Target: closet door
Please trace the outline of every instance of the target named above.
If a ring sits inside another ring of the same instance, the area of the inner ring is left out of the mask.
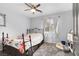
[[[73,35],[74,40],[73,43],[74,41],[73,48],[73,54],[77,56],[79,56],[79,4],[77,3],[73,3],[73,27],[74,37]]]

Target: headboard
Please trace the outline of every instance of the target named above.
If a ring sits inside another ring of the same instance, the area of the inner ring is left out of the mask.
[[[34,29],[27,29],[27,34],[30,33],[44,33],[44,30],[42,29],[36,28],[32,28]]]
[[[43,41],[44,39],[44,29],[34,28],[32,29],[27,29],[27,34],[32,33],[41,33],[43,36]]]

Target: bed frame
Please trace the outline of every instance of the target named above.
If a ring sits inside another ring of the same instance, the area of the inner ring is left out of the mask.
[[[29,49],[25,50],[25,43],[24,38],[24,34],[22,34],[22,36],[24,47],[24,54],[22,54],[18,51],[19,50],[13,47],[8,45],[4,45],[4,38],[5,40],[4,31],[2,34],[2,44],[3,48],[2,52],[5,53],[7,53],[9,57],[10,56],[32,56],[35,51],[43,44],[44,40],[44,33],[42,31],[43,35],[43,39],[42,42],[41,42],[38,44],[34,46],[32,46],[31,40],[31,36],[29,36],[30,40],[30,43],[31,47]],[[41,29],[34,28],[34,29],[30,29],[33,30],[35,29],[36,30],[36,29],[39,30]],[[8,38],[8,34],[6,34],[6,38]],[[29,30],[29,31],[30,31],[30,30]]]

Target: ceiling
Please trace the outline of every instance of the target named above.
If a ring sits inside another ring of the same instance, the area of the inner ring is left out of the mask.
[[[41,6],[37,8],[43,11],[43,13],[35,12],[37,13],[33,14],[29,11],[25,11],[23,10],[30,8],[23,3],[0,3],[0,7],[8,8],[10,10],[23,14],[26,16],[31,18],[34,17],[42,16],[51,14],[56,13],[67,11],[72,10],[72,3],[41,3]]]

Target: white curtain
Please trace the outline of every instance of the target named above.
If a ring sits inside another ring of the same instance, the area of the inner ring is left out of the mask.
[[[55,30],[57,42],[60,42],[60,33],[59,28],[61,25],[59,24],[62,24],[60,17],[57,22],[56,29]]]

